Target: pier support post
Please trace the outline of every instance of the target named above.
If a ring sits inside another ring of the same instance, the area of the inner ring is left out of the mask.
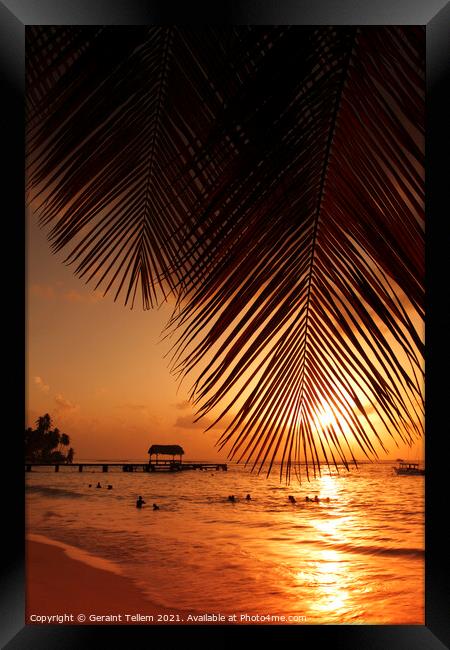
[[[59,472],[59,465],[57,465],[59,464],[55,465],[55,472]]]
[[[84,471],[83,470],[83,465],[80,464],[78,470],[80,472]]]
[[[103,473],[109,472],[108,471],[108,465],[103,465],[102,468]]]
[[[29,472],[33,471],[32,470],[32,466],[31,465],[27,465],[26,467],[26,471]]]

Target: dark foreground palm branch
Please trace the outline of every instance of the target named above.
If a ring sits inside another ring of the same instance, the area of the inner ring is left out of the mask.
[[[386,435],[408,442],[421,435],[423,416],[423,341],[418,327],[423,317],[424,236],[423,191],[424,83],[424,32],[422,28],[182,27],[138,28],[28,28],[27,33],[28,187],[55,251],[64,250],[77,275],[132,306],[139,296],[145,309],[172,295],[177,303],[166,333],[173,339],[172,366],[177,377],[196,372],[191,398],[211,426],[225,426],[219,444],[228,446],[231,456],[270,470],[275,459],[282,459],[280,473],[320,468],[320,462],[346,465],[356,449],[373,458]]]

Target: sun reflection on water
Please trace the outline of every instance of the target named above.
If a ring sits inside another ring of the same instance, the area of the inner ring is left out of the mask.
[[[328,614],[331,616],[339,616],[345,613],[348,609],[350,604],[349,601],[348,579],[346,571],[346,562],[343,562],[338,551],[331,550],[324,550],[319,552],[314,568],[314,572],[316,580],[316,590],[315,597],[311,604],[311,610],[321,614]]]
[[[331,511],[318,504],[317,510],[310,512],[315,515],[310,519],[309,524],[317,532],[318,538],[325,545],[331,542],[335,548],[317,548],[309,559],[302,571],[297,572],[296,577],[299,584],[310,584],[313,588],[313,594],[309,604],[309,611],[312,616],[325,617],[331,620],[338,619],[350,612],[352,608],[352,593],[354,589],[353,584],[355,577],[349,565],[348,554],[341,551],[335,547],[348,543],[348,533],[356,524],[353,515],[341,514],[340,510],[335,508]],[[320,480],[320,499],[330,498],[330,503],[336,502],[339,498],[336,477],[331,475],[323,475]]]

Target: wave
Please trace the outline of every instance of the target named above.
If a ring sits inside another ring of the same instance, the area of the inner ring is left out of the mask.
[[[26,485],[26,491],[28,492],[41,494],[45,496],[52,497],[75,498],[80,498],[85,497],[85,495],[75,491],[69,490],[62,488],[34,485]]]
[[[103,557],[97,556],[83,549],[37,533],[26,533],[27,540],[40,543],[49,546],[55,546],[61,548],[69,558],[77,561],[97,569],[99,569],[120,575],[123,575],[123,569],[116,563]]]
[[[411,547],[402,547],[398,548],[394,547],[388,547],[369,545],[366,546],[348,543],[337,544],[333,542],[311,540],[312,544],[319,545],[338,551],[343,551],[356,554],[375,555],[394,557],[400,556],[411,557],[423,557],[425,553],[424,549]]]
[[[54,511],[48,510],[43,513],[42,517],[44,520],[54,518],[54,517],[61,518],[62,516],[61,514]]]
[[[425,553],[424,549],[418,548],[394,548],[384,547],[368,546],[366,547],[355,547],[356,551],[357,552],[365,554],[378,555],[392,556],[423,557]]]

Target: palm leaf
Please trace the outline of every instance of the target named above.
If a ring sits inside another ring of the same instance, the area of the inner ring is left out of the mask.
[[[423,315],[424,235],[423,203],[424,33],[421,28],[155,28],[127,31],[122,49],[93,76],[91,51],[98,53],[113,37],[108,29],[73,34],[51,61],[35,32],[29,33],[30,70],[34,80],[30,93],[29,179],[43,224],[53,223],[50,235],[55,251],[72,245],[66,261],[75,264],[76,273],[132,303],[140,287],[144,308],[173,291],[178,303],[167,330],[175,340],[172,350],[172,371],[181,378],[196,371],[191,397],[200,417],[213,414],[214,423],[228,422],[218,444],[229,447],[231,457],[271,471],[275,459],[281,458],[280,474],[320,469],[321,463],[347,465],[356,448],[369,457],[376,456],[386,434],[409,443],[423,432],[423,343],[417,327]],[[36,71],[57,65],[57,70],[47,92]],[[49,33],[52,51],[62,40]],[[376,414],[382,424],[375,426],[371,414]]]

